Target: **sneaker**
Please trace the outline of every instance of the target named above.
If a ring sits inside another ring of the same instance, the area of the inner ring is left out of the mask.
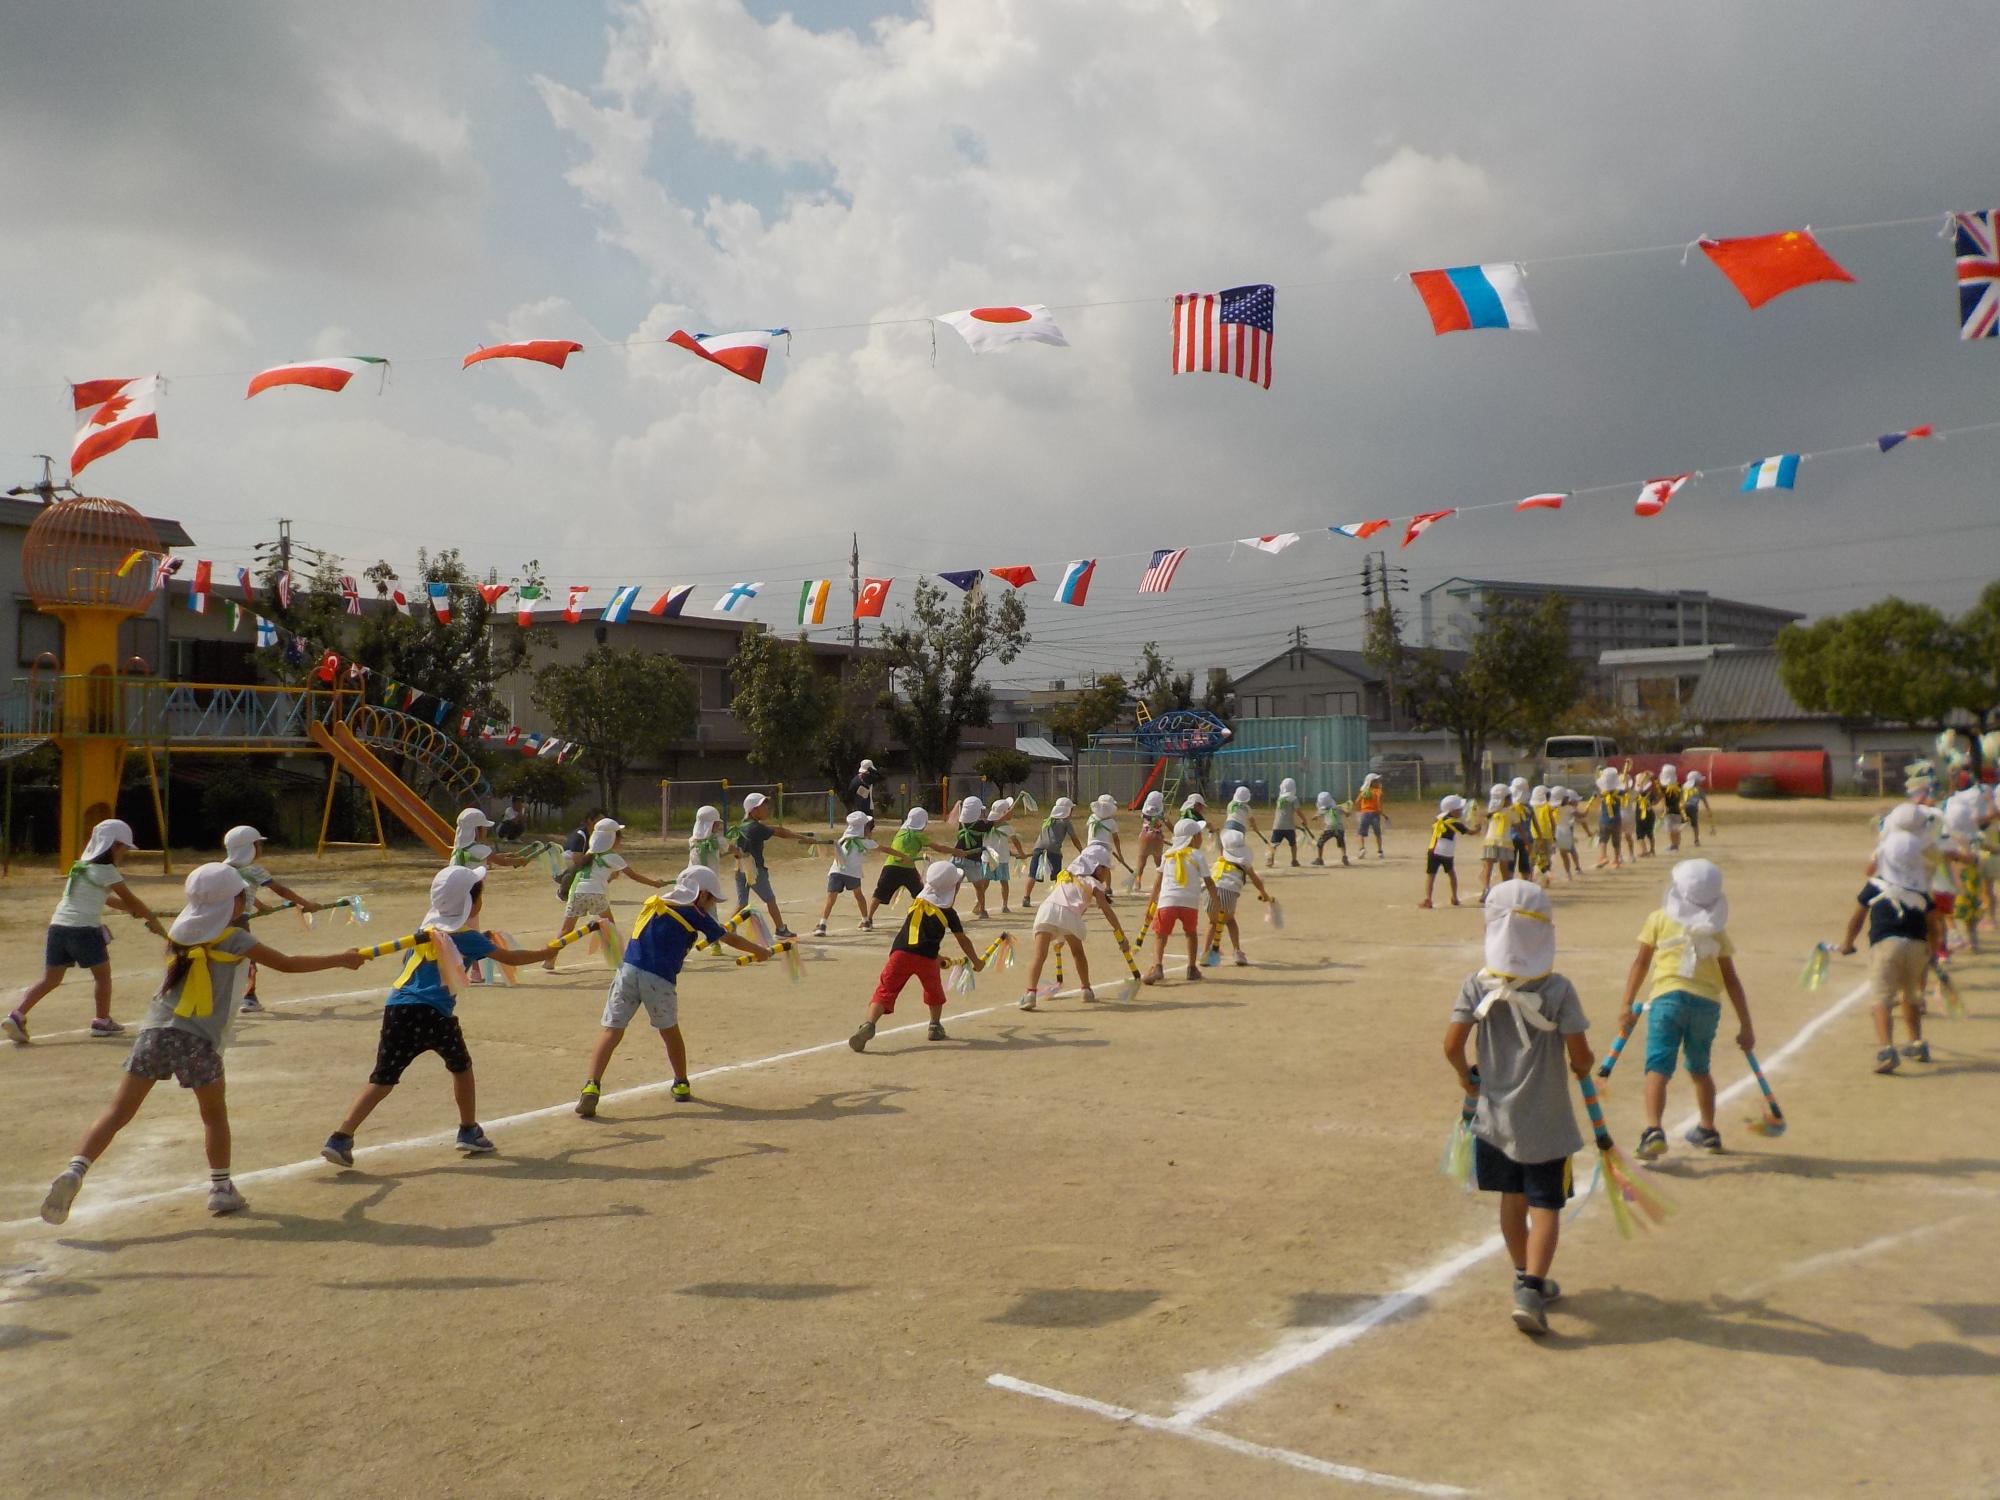
[[[785,926],[780,925],[775,931],[775,936],[779,939],[792,939],[796,938],[797,934]]]
[[[1187,979],[1197,981],[1203,980],[1204,977],[1198,965],[1190,964],[1186,970],[1186,975]]]
[[[1640,1159],[1649,1161],[1656,1160],[1665,1155],[1668,1149],[1668,1143],[1663,1130],[1658,1127],[1648,1127],[1643,1130],[1634,1152]]]
[[[690,1082],[684,1078],[678,1078],[673,1081],[670,1091],[672,1098],[678,1102],[689,1102],[694,1098]]]
[[[49,1224],[60,1225],[67,1220],[71,1206],[82,1184],[82,1176],[73,1170],[66,1170],[52,1181],[40,1210],[40,1217]]]
[[[1517,1328],[1530,1335],[1539,1336],[1549,1332],[1545,1295],[1517,1281],[1513,1293],[1512,1318]]]
[[[455,1143],[458,1148],[470,1155],[488,1154],[496,1151],[497,1147],[478,1124],[461,1126],[458,1130]]]
[[[124,1034],[126,1028],[112,1017],[94,1017],[89,1026],[90,1035],[97,1037],[116,1037]]]
[[[244,996],[240,1006],[240,1013],[263,1013],[265,1009],[258,998],[253,994]]]
[[[858,1053],[864,1052],[869,1041],[874,1038],[876,1031],[875,1024],[871,1021],[862,1023],[849,1039],[849,1047]]]
[[[1561,1296],[1561,1288],[1559,1283],[1552,1279],[1544,1278],[1544,1284],[1542,1294],[1543,1303],[1545,1307],[1553,1305]]]
[[[1146,971],[1142,978],[1142,983],[1149,986],[1159,984],[1163,981],[1164,975],[1161,966],[1155,965]]]
[[[1315,866],[1324,866],[1324,859],[1316,857],[1311,863]]]
[[[863,921],[858,924],[855,930],[865,932],[874,930],[874,923],[872,918]]]
[[[1080,998],[1087,1003],[1094,1003],[1097,998],[1092,987],[1086,986],[1080,990]]]
[[[1899,1066],[1898,1054],[1894,1046],[1882,1048],[1878,1051],[1874,1072],[1882,1075],[1893,1074]]]
[[[1684,1138],[1688,1144],[1712,1152],[1720,1152],[1722,1148],[1722,1139],[1718,1130],[1697,1124],[1686,1132]]]
[[[825,921],[821,921],[815,925],[812,935],[816,937],[823,937],[827,935],[827,925]]]
[[[1037,996],[1032,990],[1023,994],[1019,999],[1017,1003],[1019,1010],[1031,1012],[1037,1010]]]
[[[1233,962],[1236,967],[1249,966],[1250,962],[1246,953],[1239,951],[1235,954]]]
[[[948,1035],[940,1022],[934,1020],[929,1025],[927,1033],[927,1039],[934,1042],[948,1040]]]
[[[329,1136],[321,1151],[322,1158],[331,1163],[344,1168],[350,1168],[354,1165],[353,1139],[351,1135],[335,1132]]]
[[[1931,1060],[1930,1052],[1927,1040],[1920,1040],[1901,1049],[1901,1057],[1918,1062],[1928,1064]]]
[[[207,1199],[207,1211],[213,1216],[223,1216],[242,1211],[247,1207],[247,1203],[232,1181],[226,1179],[211,1185]]]
[[[24,1016],[17,1008],[0,1021],[0,1032],[16,1044],[27,1045],[30,1040]]]
[[[588,1081],[582,1088],[574,1111],[582,1118],[594,1118],[601,1094],[600,1086],[597,1081]]]

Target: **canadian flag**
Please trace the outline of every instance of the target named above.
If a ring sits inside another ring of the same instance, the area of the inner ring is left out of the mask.
[[[867,578],[863,581],[854,612],[854,618],[879,618],[882,614],[888,591],[894,579]]]
[[[1652,479],[1643,485],[1635,503],[1635,515],[1642,517],[1657,516],[1668,504],[1695,476],[1692,472]]]
[[[589,592],[589,586],[572,585],[568,587],[567,601],[563,617],[566,623],[574,624],[579,622],[583,596]]]
[[[71,457],[71,476],[81,473],[88,464],[138,438],[158,439],[156,407],[161,378],[155,375],[137,378],[82,381],[72,386],[74,409],[81,415]]]

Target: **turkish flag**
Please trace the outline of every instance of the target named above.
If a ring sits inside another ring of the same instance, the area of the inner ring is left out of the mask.
[[[867,578],[863,580],[854,614],[855,618],[879,618],[882,614],[892,579]]]
[[[992,576],[1002,579],[1017,590],[1037,580],[1032,566],[1014,566],[994,567],[987,570]]]
[[[325,653],[314,674],[322,682],[330,686],[334,684],[340,674],[341,660],[337,654],[330,651]]]

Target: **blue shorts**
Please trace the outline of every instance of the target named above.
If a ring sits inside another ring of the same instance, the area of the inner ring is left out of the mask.
[[[1031,852],[1028,864],[1027,879],[1031,882],[1043,880],[1053,880],[1062,872],[1063,864],[1061,853],[1038,849]]]
[[[100,926],[81,927],[50,925],[47,930],[45,942],[45,967],[53,969],[75,967],[87,969],[108,963],[109,959],[105,930]]]
[[[1645,1070],[1669,1078],[1675,1074],[1677,1059],[1684,1054],[1688,1071],[1696,1076],[1710,1073],[1711,1048],[1720,1023],[1721,1003],[1683,991],[1669,991],[1650,1002],[1647,1008],[1647,1044]]]
[[[1359,814],[1358,837],[1366,839],[1372,832],[1379,840],[1381,836],[1381,813],[1369,811]]]

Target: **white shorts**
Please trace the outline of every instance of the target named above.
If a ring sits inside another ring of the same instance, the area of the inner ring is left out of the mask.
[[[1576,842],[1574,825],[1557,828],[1555,836],[1555,846],[1557,850],[1566,853],[1574,852]]]
[[[608,1029],[624,1031],[643,1006],[652,1025],[661,1031],[677,1026],[677,990],[674,983],[629,964],[623,964],[613,976],[601,1025]]]
[[[1211,920],[1215,919],[1215,913],[1219,912],[1222,920],[1226,920],[1236,914],[1238,902],[1242,893],[1240,888],[1234,890],[1218,886],[1216,906],[1211,910]]]
[[[1036,934],[1046,933],[1062,937],[1071,937],[1081,940],[1086,936],[1083,915],[1052,897],[1039,904],[1033,929]]]
[[[580,922],[587,918],[611,914],[607,895],[593,892],[579,893],[573,892],[565,903],[565,915],[576,919]]]

